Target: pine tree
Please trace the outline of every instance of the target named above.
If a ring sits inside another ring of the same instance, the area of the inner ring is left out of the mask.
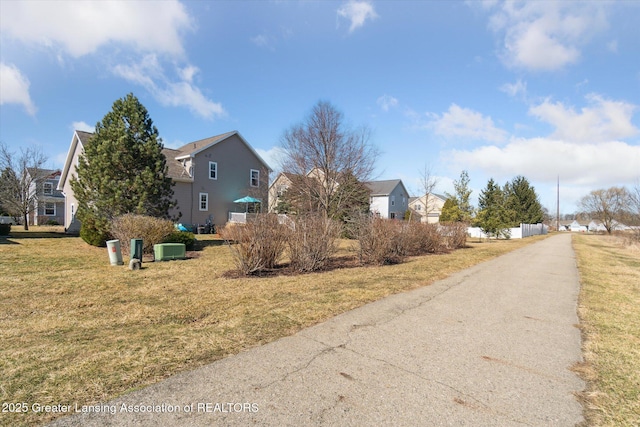
[[[443,205],[439,219],[439,222],[458,222],[462,221],[462,213],[458,205],[457,198],[449,196],[445,201]]]
[[[72,178],[71,185],[78,203],[77,217],[82,223],[81,236],[89,243],[102,246],[107,237],[111,220],[122,214],[131,213],[167,218],[169,209],[174,204],[173,199],[172,179],[167,176],[166,158],[162,152],[162,141],[146,109],[133,94],[128,94],[125,98],[115,101],[111,111],[97,124],[95,133],[86,146],[77,166],[77,178]]]
[[[488,182],[486,188],[480,193],[478,207],[478,213],[476,219],[476,223],[488,237],[494,236],[497,237],[502,236],[509,237],[506,231],[510,226],[511,219],[506,204],[506,198],[504,192],[496,182],[491,178]]]
[[[522,223],[529,224],[541,223],[544,218],[544,212],[534,187],[532,187],[526,178],[522,176],[517,176],[505,185],[504,191],[506,198],[506,206],[507,210],[511,211],[512,217],[512,226],[517,227]]]

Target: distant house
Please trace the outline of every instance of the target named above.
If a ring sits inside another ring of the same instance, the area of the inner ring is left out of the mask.
[[[606,228],[603,222],[598,220],[592,220],[587,227],[589,232],[607,232]],[[611,225],[612,230],[619,231],[627,231],[632,228],[615,220],[612,220]]]
[[[35,172],[39,176],[43,176],[42,180],[37,178],[32,182],[30,192],[36,195],[34,203],[34,208],[29,217],[29,225],[44,225],[48,223],[64,224],[65,211],[64,196],[61,191],[57,189],[61,173],[61,170],[39,170],[36,172],[27,167],[27,173],[32,176]]]
[[[268,212],[272,213],[274,212],[278,212],[278,206],[282,203],[284,199],[284,195],[289,188],[292,184],[293,174],[289,173],[281,172],[271,184],[269,187],[268,198]]]
[[[178,200],[177,206],[168,214],[175,216],[181,213],[180,221],[187,224],[204,224],[210,221],[217,225],[224,225],[233,211],[245,212],[246,205],[233,202],[249,195],[262,201],[267,202],[270,168],[238,131],[233,131],[227,133],[189,143],[177,149],[164,148],[163,152],[167,160],[168,174],[174,181],[174,199]],[[79,231],[79,224],[75,217],[78,203],[73,194],[70,184],[71,177],[74,176],[79,156],[86,145],[91,143],[92,133],[76,131],[73,136],[58,186],[65,196],[65,229],[70,232]]]
[[[370,191],[370,211],[375,214],[383,218],[394,219],[403,219],[408,207],[409,198],[408,193],[404,185],[399,178],[394,180],[372,181],[363,183]]]
[[[422,223],[438,223],[446,198],[446,197],[435,193],[431,193],[420,197],[413,197],[409,198],[409,208],[416,217],[419,218]]]

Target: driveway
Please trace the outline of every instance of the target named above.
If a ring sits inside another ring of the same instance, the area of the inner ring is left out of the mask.
[[[576,311],[579,281],[570,234],[557,235],[460,272],[430,286],[393,296],[351,311],[286,338],[227,358],[193,371],[177,375],[157,384],[95,407],[73,408],[80,413],[54,422],[52,426],[165,426],[255,425],[278,426],[572,426],[582,421],[582,408],[573,394],[584,389],[584,384],[569,368],[581,359],[581,340]]]

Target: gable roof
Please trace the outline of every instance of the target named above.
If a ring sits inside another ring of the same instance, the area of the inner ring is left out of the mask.
[[[174,159],[179,160],[186,158],[194,157],[201,152],[235,135],[240,139],[240,140],[271,173],[271,168],[255,150],[242,136],[237,130],[230,132],[196,141],[184,145],[176,150],[181,153]]]
[[[82,148],[88,143],[93,135],[93,133],[75,130],[72,138],[63,169],[62,170],[59,182],[56,190],[63,190],[64,185],[67,179],[71,165],[72,160],[74,155],[77,150],[78,143],[80,143]]]
[[[391,194],[398,185],[401,185],[406,194],[406,189],[400,179],[395,179],[393,180],[373,181],[365,182],[364,184],[371,192],[371,196],[387,196]]]

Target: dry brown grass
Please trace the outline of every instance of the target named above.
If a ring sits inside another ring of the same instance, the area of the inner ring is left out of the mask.
[[[110,266],[106,249],[92,247],[75,237],[53,237],[36,229],[27,233],[15,231],[12,238],[0,243],[0,401],[48,404],[90,404],[107,400],[175,374],[277,339],[346,311],[389,295],[427,285],[452,273],[538,240],[543,237],[480,244],[471,242],[466,248],[448,254],[409,258],[405,264],[380,267],[358,267],[297,276],[227,278],[223,274],[234,267],[229,248],[207,236],[197,257],[189,260],[145,264],[140,272]],[[0,414],[0,425],[38,425],[51,420],[52,414]],[[349,242],[342,241],[337,256],[353,256]]]
[[[579,311],[583,333],[583,349],[585,362],[575,369],[589,384],[583,395],[587,424],[595,426],[640,426],[640,252],[636,248],[625,246],[619,237],[576,235],[573,242],[577,257],[582,285],[580,297]]]

